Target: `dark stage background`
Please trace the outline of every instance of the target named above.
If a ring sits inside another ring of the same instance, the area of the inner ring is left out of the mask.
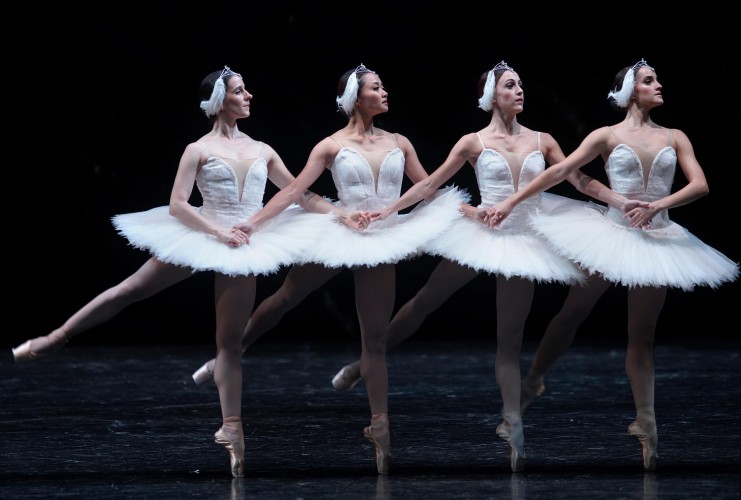
[[[404,9],[393,3],[343,3],[330,8],[280,2],[257,6],[250,2],[207,2],[192,9],[179,2],[160,2],[144,7],[107,3],[106,10],[44,9],[13,19],[24,36],[6,41],[6,102],[19,111],[21,129],[9,121],[10,139],[6,164],[12,171],[11,199],[22,211],[7,211],[13,236],[32,242],[11,251],[14,286],[7,290],[16,321],[3,337],[6,347],[48,332],[95,295],[134,272],[148,255],[127,245],[110,224],[111,216],[167,204],[179,158],[185,146],[210,129],[199,107],[198,86],[203,76],[226,65],[241,73],[253,97],[251,118],[241,121],[240,129],[276,148],[294,174],[299,172],[314,143],[345,125],[334,104],[336,83],[343,72],[362,63],[378,72],[389,92],[390,111],[376,125],[408,136],[429,172],[438,166],[459,136],[485,127],[490,116],[477,108],[476,83],[479,75],[504,58],[518,71],[524,82],[526,105],[519,122],[531,128],[551,132],[568,154],[590,130],[622,120],[605,99],[616,72],[643,57],[656,68],[666,103],[654,113],[656,123],[686,131],[710,183],[710,196],[671,211],[672,218],[735,261],[741,258],[737,229],[739,116],[737,66],[729,13],[718,10],[650,13],[647,6],[614,6],[624,12],[599,13],[521,3],[483,7],[456,2],[437,8]],[[211,273],[202,273],[122,312],[111,322],[75,339],[81,343],[213,342],[213,290]],[[712,290],[670,291],[657,333],[657,343],[690,342],[699,345],[737,336],[738,283]],[[331,341],[357,336],[351,274],[344,272],[308,298],[269,336],[276,340]],[[495,338],[494,279],[480,275],[429,318],[421,335],[450,338]],[[625,289],[610,290],[580,333],[578,342],[625,341]],[[539,286],[525,338],[536,341],[567,292],[562,286]],[[437,261],[429,256],[398,265],[398,307],[421,286]],[[258,301],[278,287],[286,271],[258,280]],[[466,165],[452,180],[477,195],[473,169]],[[328,171],[313,190],[335,198]],[[601,163],[584,167],[588,174],[605,179]],[[553,187],[552,192],[580,197],[568,184]]]

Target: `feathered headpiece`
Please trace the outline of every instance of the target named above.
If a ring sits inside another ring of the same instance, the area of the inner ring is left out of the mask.
[[[610,91],[608,94],[608,99],[612,98],[617,106],[621,108],[627,108],[631,97],[633,96],[635,83],[635,76],[638,70],[642,67],[647,67],[653,70],[653,68],[647,64],[647,62],[643,58],[631,67],[626,73],[623,80],[622,85],[619,91]]]
[[[349,117],[352,113],[356,101],[357,101],[359,85],[358,78],[358,74],[371,73],[376,73],[368,68],[361,63],[353,72],[349,77],[342,95],[336,98],[336,102],[339,110],[343,111],[345,115]]]
[[[483,95],[480,97],[478,107],[487,112],[491,111],[493,106],[493,101],[496,95],[496,77],[495,72],[500,70],[505,71],[503,70],[515,71],[503,60],[496,65],[493,69],[489,71],[484,87]]]
[[[224,66],[224,68],[215,82],[211,95],[208,101],[201,101],[200,107],[206,114],[209,118],[216,115],[220,110],[226,95],[226,88],[224,78],[232,75],[241,76],[241,75],[232,71],[228,66]]]

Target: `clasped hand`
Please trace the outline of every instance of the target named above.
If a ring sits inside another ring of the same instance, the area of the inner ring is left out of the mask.
[[[248,222],[242,222],[229,229],[223,229],[218,234],[218,238],[232,247],[238,247],[244,244],[249,244],[251,235],[256,231],[256,227]],[[372,220],[373,215],[378,212],[359,211],[355,211],[348,214],[342,213],[336,217],[337,221],[353,229],[360,231],[366,229]]]
[[[249,243],[250,237],[254,230],[254,225],[244,222],[235,225],[231,228],[222,230],[219,234],[219,240],[225,242],[230,246],[235,248]]]
[[[373,214],[377,212],[361,211],[354,211],[348,214],[338,215],[337,220],[343,224],[355,230],[360,231],[365,230],[372,221]]]
[[[645,229],[651,229],[652,219],[656,215],[657,211],[651,207],[650,203],[636,200],[632,200],[624,206],[624,217],[628,220],[631,227]]]
[[[649,202],[638,200],[628,200],[622,208],[625,217],[629,222],[630,226],[645,229],[651,229],[651,221],[658,211],[651,207]],[[484,209],[478,208],[475,214],[475,217],[485,223],[488,227],[493,228],[498,226],[511,212],[514,207],[507,199],[490,207]]]
[[[241,230],[235,226],[231,228],[223,228],[219,230],[216,236],[219,241],[223,242],[232,247],[238,247],[249,242],[249,234]]]
[[[514,207],[506,200],[484,209],[477,209],[476,214],[476,218],[483,222],[490,228],[495,228],[509,215]]]

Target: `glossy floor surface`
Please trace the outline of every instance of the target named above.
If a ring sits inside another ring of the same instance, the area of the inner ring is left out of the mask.
[[[638,441],[626,434],[635,412],[623,368],[624,346],[577,346],[568,351],[546,379],[546,393],[525,413],[526,469],[517,475],[510,472],[508,447],[495,433],[501,402],[494,378],[495,342],[410,341],[388,353],[393,466],[390,476],[377,476],[372,447],[361,434],[370,417],[363,385],[339,394],[329,384],[335,371],[356,356],[359,346],[340,343],[256,344],[244,358],[245,478],[231,479],[227,452],[212,439],[221,422],[216,387],[196,387],[189,375],[213,354],[210,345],[83,346],[72,343],[56,356],[33,363],[14,363],[7,348],[0,359],[0,498],[46,499],[50,498],[223,499],[260,498],[293,499],[445,499],[454,498],[557,499],[738,499],[741,468],[741,347],[737,344],[698,348],[675,345],[656,346],[656,408],[659,438],[657,471],[644,474]],[[523,348],[523,371],[532,356],[535,345]]]

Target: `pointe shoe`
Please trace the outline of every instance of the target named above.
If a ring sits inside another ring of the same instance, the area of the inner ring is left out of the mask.
[[[51,355],[62,349],[67,343],[71,337],[63,328],[59,328],[48,335],[34,338],[25,342],[12,350],[13,355],[15,362],[31,362]]]
[[[226,430],[222,427],[214,434],[215,442],[225,447],[229,453],[232,476],[236,478],[243,477],[244,473],[244,457],[245,447],[243,433],[240,425],[239,434],[234,434]]]
[[[345,366],[332,378],[332,384],[335,390],[339,392],[351,389],[361,380],[359,372],[359,363],[355,362]]]
[[[647,432],[635,421],[628,426],[628,434],[637,438],[641,444],[644,470],[649,472],[655,470],[658,456],[657,451],[657,431],[655,427],[649,432]]]
[[[497,435],[508,443],[511,447],[510,460],[510,464],[512,472],[523,472],[525,464],[524,437],[522,421],[519,416],[514,416],[506,415],[503,422],[498,425],[496,429]]]
[[[375,451],[377,470],[379,474],[388,474],[390,469],[391,459],[389,422],[387,414],[381,414],[373,415],[371,425],[364,428],[363,433],[365,438],[371,442],[375,446]]]
[[[522,416],[530,404],[544,394],[545,388],[542,379],[538,380],[530,379],[526,377],[522,382],[521,387],[521,402],[520,411]]]
[[[197,385],[202,385],[214,382],[214,374],[213,369],[215,362],[214,358],[205,363],[197,370],[192,374],[192,378]]]

